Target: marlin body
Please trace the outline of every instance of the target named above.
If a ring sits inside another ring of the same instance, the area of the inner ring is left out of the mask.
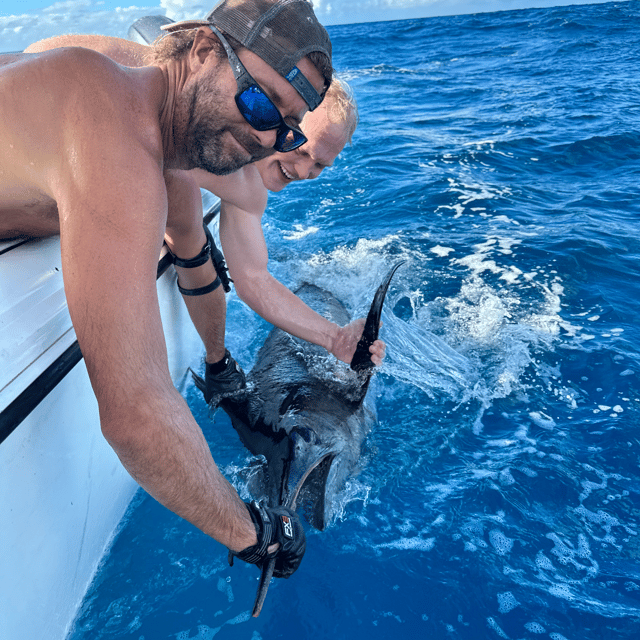
[[[265,461],[250,488],[255,495],[267,496],[270,505],[301,506],[309,523],[323,531],[331,519],[335,495],[344,487],[347,478],[358,472],[364,441],[376,419],[373,403],[366,400],[366,395],[373,368],[368,348],[377,337],[382,307],[388,286],[398,264],[387,276],[377,292],[366,322],[364,331],[352,362],[352,369],[339,362],[322,348],[292,336],[279,329],[272,330],[259,351],[256,363],[247,377],[247,390],[240,395],[222,400],[220,404],[229,416],[243,443],[254,455],[263,456]],[[343,326],[350,322],[350,316],[343,304],[331,293],[314,285],[304,284],[295,293],[319,314]]]

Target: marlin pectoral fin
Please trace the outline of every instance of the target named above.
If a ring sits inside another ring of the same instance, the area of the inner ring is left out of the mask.
[[[384,301],[390,283],[393,276],[396,271],[405,261],[400,261],[393,267],[377,290],[366,320],[364,329],[351,362],[351,369],[357,372],[367,371],[375,366],[371,359],[369,348],[378,337],[380,321]]]

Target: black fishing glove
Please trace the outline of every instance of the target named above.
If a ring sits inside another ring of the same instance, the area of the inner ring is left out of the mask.
[[[270,508],[256,501],[247,504],[252,520],[256,528],[258,543],[239,552],[229,552],[229,563],[233,566],[233,555],[244,561],[261,567],[267,561],[272,558],[276,559],[273,576],[289,578],[299,567],[306,549],[306,539],[303,527],[298,516],[291,510],[283,506]],[[267,551],[268,547],[276,543],[280,545],[277,550],[270,554]]]

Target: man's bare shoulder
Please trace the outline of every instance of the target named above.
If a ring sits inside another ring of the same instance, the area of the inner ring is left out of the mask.
[[[54,197],[53,186],[59,187],[62,178],[74,175],[80,168],[84,171],[101,166],[108,162],[121,162],[136,147],[151,153],[157,165],[162,162],[162,141],[158,116],[161,97],[148,75],[161,72],[156,68],[130,69],[117,64],[104,55],[88,49],[71,47],[51,50],[40,54],[23,54],[11,64],[0,67],[0,94],[12,97],[0,102],[0,137],[11,151],[0,158],[0,176],[4,170],[4,178],[0,179],[0,189],[9,179],[23,192],[27,186]]]
[[[32,44],[25,49],[25,53],[40,53],[54,49],[69,47],[82,47],[96,51],[110,58],[119,64],[132,67],[145,66],[147,56],[150,50],[148,46],[123,39],[109,36],[93,35],[78,35],[72,34],[48,38]]]
[[[127,68],[119,65],[103,54],[89,49],[76,47],[66,47],[35,54],[23,54],[13,63],[0,68],[0,90],[13,98],[3,106],[11,112],[6,115],[16,118],[14,123],[38,129],[54,127],[60,131],[69,127],[94,126],[98,124],[102,130],[108,129],[111,121],[113,127],[120,128],[130,120],[135,127],[141,125],[146,118],[151,125],[153,119],[157,120],[157,97],[154,93],[152,75],[161,71],[154,67],[135,69]]]
[[[89,49],[77,47],[63,47],[36,53],[28,53],[16,54],[8,64],[0,68],[0,74],[4,76],[17,75],[22,79],[28,78],[31,74],[41,76],[41,81],[48,85],[54,85],[67,82],[78,74],[99,78],[104,75],[117,74],[118,65],[101,53]]]
[[[268,193],[254,164],[249,164],[235,172],[224,176],[218,176],[197,168],[191,172],[199,186],[210,191],[219,197],[222,201],[246,212],[261,216],[266,208]]]

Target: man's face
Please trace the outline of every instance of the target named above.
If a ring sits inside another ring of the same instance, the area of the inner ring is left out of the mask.
[[[276,137],[276,130],[260,132],[250,126],[238,110],[235,100],[237,85],[229,63],[226,59],[220,61],[211,54],[201,69],[185,87],[182,96],[183,107],[186,111],[187,126],[184,149],[187,161],[191,168],[201,168],[217,175],[223,175],[233,172],[245,165],[273,154]],[[299,126],[308,107],[302,98],[288,82],[258,56],[247,50],[241,50],[238,56],[249,72],[279,110],[286,123]],[[323,89],[323,78],[311,62],[306,57],[298,62],[298,67],[320,94]]]
[[[283,153],[277,152],[262,160],[256,164],[264,185],[269,191],[278,192],[288,184],[295,180],[313,179],[319,176],[324,168],[331,166],[348,141],[348,135],[346,125],[333,123],[328,119],[325,107],[322,103],[314,112],[308,112],[303,119],[301,127],[309,141],[294,151]]]

